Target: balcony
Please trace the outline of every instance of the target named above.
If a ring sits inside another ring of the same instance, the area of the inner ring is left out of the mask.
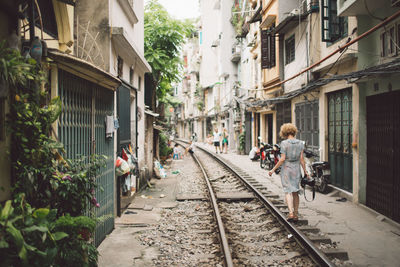
[[[364,15],[368,15],[368,11],[369,10],[372,11],[376,10],[380,8],[385,5],[385,1],[367,0],[338,0],[337,6],[338,10],[338,16],[351,16]],[[366,5],[368,7],[367,11]],[[394,2],[393,0],[391,1]]]
[[[241,57],[241,47],[239,45],[235,45],[232,47],[231,62],[232,62],[236,63],[240,61]]]

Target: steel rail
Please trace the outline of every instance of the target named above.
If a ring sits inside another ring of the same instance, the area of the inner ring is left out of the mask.
[[[217,223],[219,234],[221,244],[224,256],[225,264],[226,267],[234,267],[231,253],[224,227],[218,206],[217,201],[217,199],[213,191],[213,189],[209,180],[209,178],[203,166],[195,154],[191,154],[194,159],[200,168],[202,172],[208,188],[208,193],[211,200],[211,203],[213,207],[214,215],[217,221]],[[185,142],[186,141],[180,140],[181,142]],[[179,142],[175,141],[175,142],[179,144]],[[179,145],[183,146],[182,144]]]
[[[272,213],[272,214],[293,236],[297,241],[308,253],[314,262],[320,266],[326,266],[333,267],[335,266],[323,252],[315,246],[313,242],[292,224],[287,221],[286,217],[279,209],[274,206],[272,202],[265,197],[261,192],[252,185],[240,174],[230,165],[226,161],[204,148],[199,146],[195,146],[210,155],[235,174],[248,188],[254,192],[260,201],[262,201]],[[187,143],[187,141],[180,139],[180,141]]]

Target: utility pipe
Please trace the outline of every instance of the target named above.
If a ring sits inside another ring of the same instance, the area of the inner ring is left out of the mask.
[[[270,89],[283,84],[297,77],[307,71],[311,69],[325,61],[337,53],[341,51],[345,48],[348,47],[363,38],[380,28],[384,26],[399,16],[400,16],[400,10],[395,13],[386,19],[369,30],[365,32],[353,40],[345,44],[341,47],[338,48],[334,51],[319,61],[313,64],[300,72],[289,78],[276,84],[271,85],[267,87],[265,87],[261,90],[265,90]]]

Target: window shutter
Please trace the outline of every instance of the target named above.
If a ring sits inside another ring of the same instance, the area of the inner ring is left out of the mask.
[[[270,60],[269,64],[271,68],[272,67],[276,66],[276,45],[275,38],[273,34],[269,34],[269,45],[270,50],[269,52]]]
[[[266,69],[270,68],[269,49],[269,38],[268,31],[266,30],[262,30],[261,33],[261,61],[262,69]]]

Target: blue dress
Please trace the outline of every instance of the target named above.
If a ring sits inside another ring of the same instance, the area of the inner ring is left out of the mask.
[[[300,159],[301,153],[304,148],[304,143],[297,139],[288,139],[281,142],[281,154],[285,154],[286,157],[284,163],[282,164],[281,175],[281,180],[284,192],[287,193],[298,192],[300,189],[299,185],[301,176],[301,170]]]

